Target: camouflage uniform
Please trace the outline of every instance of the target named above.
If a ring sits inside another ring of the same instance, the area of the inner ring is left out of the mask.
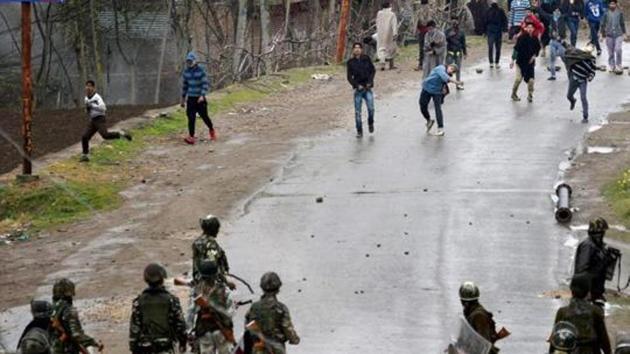
[[[162,286],[146,288],[133,302],[130,324],[129,347],[132,353],[143,353],[152,354],[173,352],[175,342],[179,342],[180,346],[185,346],[187,337],[185,321],[179,299],[170,293]]]
[[[256,335],[264,341],[264,347],[260,341],[258,347],[255,343],[253,354],[286,354],[285,343],[298,344],[300,340],[292,324],[288,308],[283,303],[279,302],[274,293],[266,293],[261,298],[261,300],[254,303],[246,314],[246,325],[255,320],[260,332]]]
[[[233,324],[230,312],[231,303],[228,297],[227,290],[223,283],[217,282],[213,279],[203,279],[198,282],[195,289],[195,293],[203,297],[207,302],[209,306],[205,309],[197,306],[196,320],[194,324],[194,333],[197,340],[196,347],[197,353],[206,354],[229,354],[232,348],[233,336]]]
[[[52,354],[80,354],[79,346],[84,348],[93,347],[99,347],[99,344],[92,338],[84,333],[79,318],[78,312],[71,302],[65,299],[58,299],[53,305],[52,319],[58,320],[68,337],[64,342],[57,333],[52,335]]]
[[[193,257],[193,277],[196,281],[199,277],[199,267],[202,261],[206,260],[210,260],[216,263],[218,267],[218,272],[222,281],[225,281],[225,277],[229,272],[229,266],[226,254],[217,241],[215,236],[211,236],[206,234],[203,234],[195,240],[192,245]]]
[[[499,352],[498,348],[494,347],[494,343],[496,342],[497,338],[495,324],[492,313],[488,312],[481,304],[475,303],[470,307],[469,311],[465,311],[464,315],[465,315],[467,321],[478,334],[493,344],[490,354],[495,354]]]
[[[603,311],[598,307],[590,303],[584,299],[572,298],[569,305],[559,309],[556,315],[555,323],[565,321],[573,324],[577,329],[577,347],[573,353],[576,354],[599,354],[603,351],[606,354],[611,354],[611,347],[605,324]],[[549,351],[552,352],[553,348]]]

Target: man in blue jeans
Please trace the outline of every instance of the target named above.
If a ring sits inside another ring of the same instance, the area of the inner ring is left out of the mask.
[[[454,83],[457,85],[463,85],[463,83],[450,77],[459,70],[456,64],[451,64],[447,66],[439,65],[432,70],[428,77],[423,80],[422,85],[422,89],[419,101],[421,113],[426,121],[426,130],[428,134],[434,124],[434,122],[429,115],[428,106],[431,100],[433,100],[438,127],[437,132],[433,135],[440,136],[444,136],[443,125],[443,116],[441,106],[448,91],[448,83]]]
[[[584,4],[582,0],[562,0],[560,7],[563,17],[570,32],[570,42],[573,47],[575,47],[577,42],[578,32],[580,20],[584,17]]]
[[[363,45],[359,42],[354,42],[352,49],[352,58],[347,63],[347,78],[349,82],[354,90],[355,122],[357,133],[357,137],[362,137],[363,135],[361,112],[362,108],[362,101],[365,100],[368,112],[368,126],[370,134],[374,132],[374,99],[372,89],[374,84],[375,68],[369,56],[363,54]]]

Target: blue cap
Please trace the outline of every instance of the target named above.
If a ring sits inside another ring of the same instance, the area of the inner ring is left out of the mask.
[[[193,61],[193,63],[196,59],[196,56],[194,52],[189,52],[186,57],[186,61]]]

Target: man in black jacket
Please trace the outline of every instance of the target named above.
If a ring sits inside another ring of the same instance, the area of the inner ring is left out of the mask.
[[[501,55],[502,34],[507,31],[507,17],[505,12],[498,4],[496,0],[493,0],[491,5],[486,14],[485,19],[485,32],[487,36],[488,48],[488,55],[490,66],[490,68],[500,68],[499,62]]]
[[[452,17],[452,26],[445,32],[447,44],[447,50],[446,65],[453,64],[459,66],[456,74],[457,81],[461,81],[462,61],[467,57],[466,40],[466,36],[459,26],[459,19],[456,17]],[[463,85],[458,85],[455,87],[459,90],[463,90]]]
[[[370,58],[363,54],[363,47],[361,43],[357,42],[353,44],[352,57],[347,63],[347,78],[349,82],[354,90],[355,122],[357,133],[357,137],[362,137],[363,134],[361,112],[362,106],[362,101],[365,100],[368,112],[368,125],[370,134],[374,132],[374,99],[372,89],[374,84],[375,68]]]
[[[525,81],[528,88],[528,102],[533,102],[533,97],[535,74],[535,60],[539,53],[540,49],[540,42],[537,38],[533,36],[534,28],[534,24],[530,22],[526,22],[525,31],[520,35],[514,48],[510,68],[513,68],[516,62],[517,71],[511,97],[513,101],[521,101],[517,94],[521,81]]]

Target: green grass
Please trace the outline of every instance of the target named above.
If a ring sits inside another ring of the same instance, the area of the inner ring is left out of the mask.
[[[34,231],[40,231],[51,227],[85,218],[94,212],[113,209],[119,206],[122,200],[119,193],[129,185],[131,173],[128,162],[138,156],[154,138],[179,133],[185,129],[186,119],[183,110],[178,110],[168,117],[158,118],[131,131],[134,137],[133,141],[119,140],[104,143],[92,149],[90,162],[86,164],[78,164],[78,156],[56,162],[44,169],[36,172],[41,176],[40,181],[24,184],[12,183],[0,186],[0,233],[8,232],[13,229],[27,225]],[[210,111],[214,115],[228,111],[242,104],[253,104],[262,100],[272,94],[300,87],[310,80],[313,73],[335,74],[341,72],[342,66],[323,66],[321,67],[298,68],[232,85],[209,95]]]
[[[621,174],[618,179],[605,186],[603,190],[603,195],[618,219],[626,228],[630,228],[630,168]],[[610,230],[609,234],[613,237],[630,243],[630,235],[626,232],[619,232],[615,230]]]

